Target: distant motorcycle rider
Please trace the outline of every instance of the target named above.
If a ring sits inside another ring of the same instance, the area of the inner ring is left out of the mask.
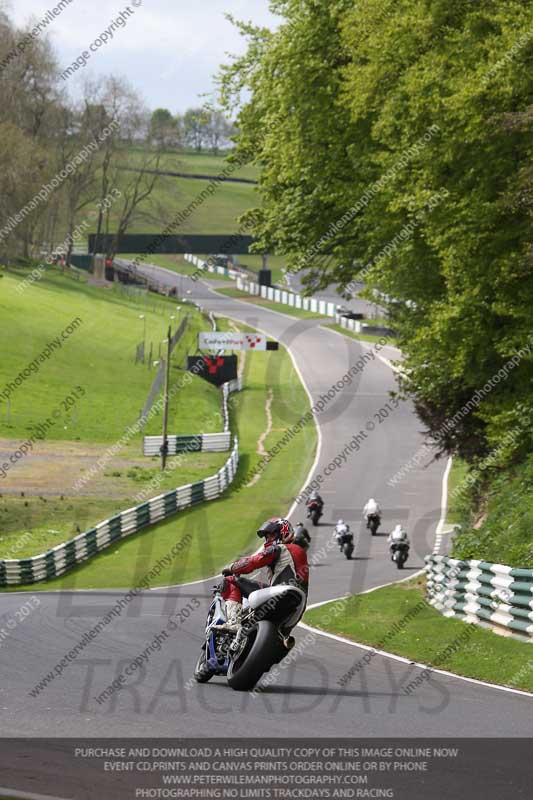
[[[295,528],[294,539],[294,543],[302,547],[307,550],[309,547],[311,542],[311,538],[307,530],[301,521],[299,522]]]
[[[396,547],[401,546],[405,546],[410,547],[409,539],[407,533],[403,527],[399,524],[395,526],[395,527],[389,536],[387,540],[390,547],[392,553]]]
[[[307,508],[307,516],[308,518],[312,516],[313,506],[317,505],[318,513],[318,518],[322,516],[324,501],[315,489],[311,494],[306,504]]]
[[[381,509],[379,504],[374,498],[370,498],[366,504],[363,510],[363,515],[366,520],[366,527],[369,528],[370,526],[370,517],[376,517],[381,518]]]
[[[308,501],[307,504],[308,505],[313,502],[317,502],[319,506],[321,511],[322,511],[324,504],[324,502],[319,493],[315,490],[314,489],[310,496]]]
[[[245,575],[266,567],[271,572],[267,586],[286,584],[296,585],[307,594],[308,588],[309,568],[305,549],[294,543],[294,532],[292,524],[284,518],[275,517],[266,521],[257,531],[258,536],[265,539],[264,547],[257,553],[237,560],[221,571],[225,578],[221,594],[226,603],[226,624],[218,626],[219,630],[236,632],[239,628],[242,616],[242,603],[243,589],[247,597],[255,589],[264,588],[264,584],[245,579],[240,581],[236,576]]]
[[[336,536],[337,542],[340,547],[344,541],[346,536],[350,533],[349,525],[346,524],[343,519],[339,519],[336,524],[334,534]]]

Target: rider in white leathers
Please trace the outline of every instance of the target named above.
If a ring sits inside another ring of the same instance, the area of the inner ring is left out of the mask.
[[[396,545],[406,544],[408,547],[410,543],[406,530],[398,523],[391,533],[388,538],[388,544],[392,547]]]
[[[379,504],[374,498],[370,498],[366,504],[363,510],[363,514],[368,522],[368,517],[374,515],[381,516],[381,509]]]
[[[349,533],[350,529],[348,525],[344,521],[343,519],[339,519],[336,524],[334,532],[338,544],[340,544],[342,539],[345,534]]]

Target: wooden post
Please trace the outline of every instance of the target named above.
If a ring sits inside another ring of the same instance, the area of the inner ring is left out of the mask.
[[[167,339],[167,357],[165,367],[164,401],[163,430],[163,443],[161,449],[162,470],[164,470],[166,466],[166,462],[168,451],[168,416],[169,394],[170,361],[171,355],[171,340],[172,336],[171,332],[171,328],[169,325]]]

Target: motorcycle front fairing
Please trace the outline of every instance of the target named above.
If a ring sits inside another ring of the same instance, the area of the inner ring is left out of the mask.
[[[221,634],[216,631],[217,626],[226,622],[225,602],[220,594],[216,594],[214,598],[208,614],[206,628],[206,657],[207,665],[212,672],[219,675],[226,675],[229,664],[229,658],[225,654],[221,660],[218,654],[220,651],[220,638]]]

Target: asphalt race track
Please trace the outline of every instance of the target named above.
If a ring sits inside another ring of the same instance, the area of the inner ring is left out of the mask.
[[[77,592],[71,596],[40,592],[40,606],[2,645],[3,678],[0,689],[3,737],[202,737],[206,736],[421,737],[519,737],[531,734],[531,698],[436,673],[409,696],[401,688],[420,673],[418,667],[376,655],[344,688],[338,683],[341,677],[366,651],[301,629],[298,640],[311,635],[304,653],[282,673],[278,682],[255,697],[233,692],[221,678],[202,686],[189,682],[199,650],[213,580],[146,593],[86,647],[86,654],[34,698],[28,692],[71,649],[85,630],[109,609],[123,592]],[[312,554],[322,553],[311,572],[311,604],[389,583],[400,576],[388,558],[385,535],[398,520],[407,526],[413,543],[405,577],[422,567],[424,555],[431,551],[440,514],[444,462],[411,471],[396,487],[386,483],[416,452],[422,441],[417,421],[409,404],[402,404],[380,424],[374,416],[390,399],[387,393],[395,386],[391,367],[377,356],[368,363],[351,386],[341,391],[319,416],[321,447],[314,474],[320,474],[358,431],[369,430],[360,450],[324,482],[325,515],[319,528],[314,530]],[[361,344],[321,328],[316,320],[299,320],[215,294],[206,282],[185,281],[194,299],[206,308],[257,327],[287,346],[315,403],[374,345]],[[134,685],[128,686],[100,706],[95,699],[163,627],[170,612],[189,604],[198,606],[178,630],[175,640],[155,654]],[[362,507],[369,496],[378,497],[384,510],[382,535],[372,538],[362,530],[354,560],[346,561],[330,543],[334,519],[344,517],[357,532],[360,528]],[[3,614],[13,613],[29,595],[3,595]],[[168,271],[159,269],[160,278],[172,286],[185,280]],[[397,351],[386,347],[379,356],[397,358]],[[271,513],[287,513],[272,501]],[[304,515],[297,509],[291,516],[294,522]]]

